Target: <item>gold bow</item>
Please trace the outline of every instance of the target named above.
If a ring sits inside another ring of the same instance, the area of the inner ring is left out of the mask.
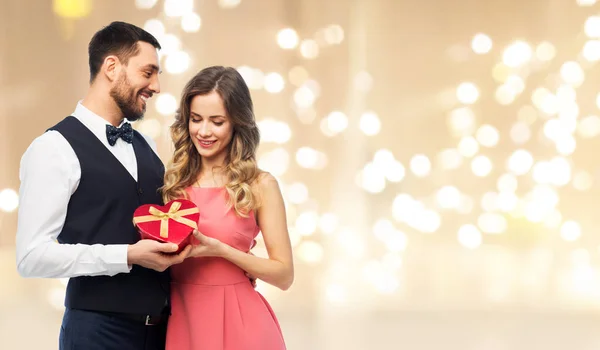
[[[186,225],[195,229],[197,229],[197,223],[189,219],[182,217],[184,216],[194,214],[199,212],[197,207],[183,210],[179,210],[181,206],[180,202],[175,201],[171,205],[168,211],[164,212],[152,206],[149,209],[150,215],[135,217],[133,221],[136,224],[161,220],[160,229],[160,236],[164,238],[168,238],[168,223],[169,219]]]

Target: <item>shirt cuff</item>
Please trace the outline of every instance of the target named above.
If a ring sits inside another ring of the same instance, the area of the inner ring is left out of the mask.
[[[127,255],[128,245],[124,244],[120,244],[118,245],[106,245],[106,251],[107,263],[110,270],[111,276],[119,273],[127,273],[131,271],[132,266],[127,264]]]

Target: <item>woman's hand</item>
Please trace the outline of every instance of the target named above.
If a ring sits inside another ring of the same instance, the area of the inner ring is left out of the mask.
[[[192,244],[192,248],[189,253],[188,257],[213,257],[222,256],[225,248],[222,242],[214,238],[206,236],[201,233],[197,230],[193,230],[193,234],[196,239]]]

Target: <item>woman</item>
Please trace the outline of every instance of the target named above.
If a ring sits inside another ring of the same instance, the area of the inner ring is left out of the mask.
[[[258,169],[256,161],[256,149],[259,143],[259,131],[255,121],[250,93],[242,77],[235,69],[217,66],[204,69],[189,81],[182,94],[181,105],[171,130],[175,151],[165,175],[165,184],[162,190],[165,202],[178,198],[187,198],[197,204],[200,210],[198,229],[194,234],[197,240],[188,258],[182,263],[171,268],[172,281],[171,296],[172,311],[168,326],[166,348],[174,350],[278,350],[286,348],[278,322],[270,306],[253,287],[246,273],[284,290],[289,288],[293,280],[293,260],[283,200],[277,181],[272,175]],[[248,254],[259,230],[263,236],[269,258],[265,259]]]

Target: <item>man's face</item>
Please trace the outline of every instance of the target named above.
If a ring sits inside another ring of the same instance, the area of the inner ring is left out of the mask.
[[[125,118],[132,122],[142,118],[146,110],[147,101],[155,93],[160,93],[160,86],[158,76],[160,72],[159,61],[157,51],[151,44],[144,42],[138,42],[139,53],[129,58],[128,64],[123,66],[118,78],[114,83],[110,91],[110,95],[121,110]]]

